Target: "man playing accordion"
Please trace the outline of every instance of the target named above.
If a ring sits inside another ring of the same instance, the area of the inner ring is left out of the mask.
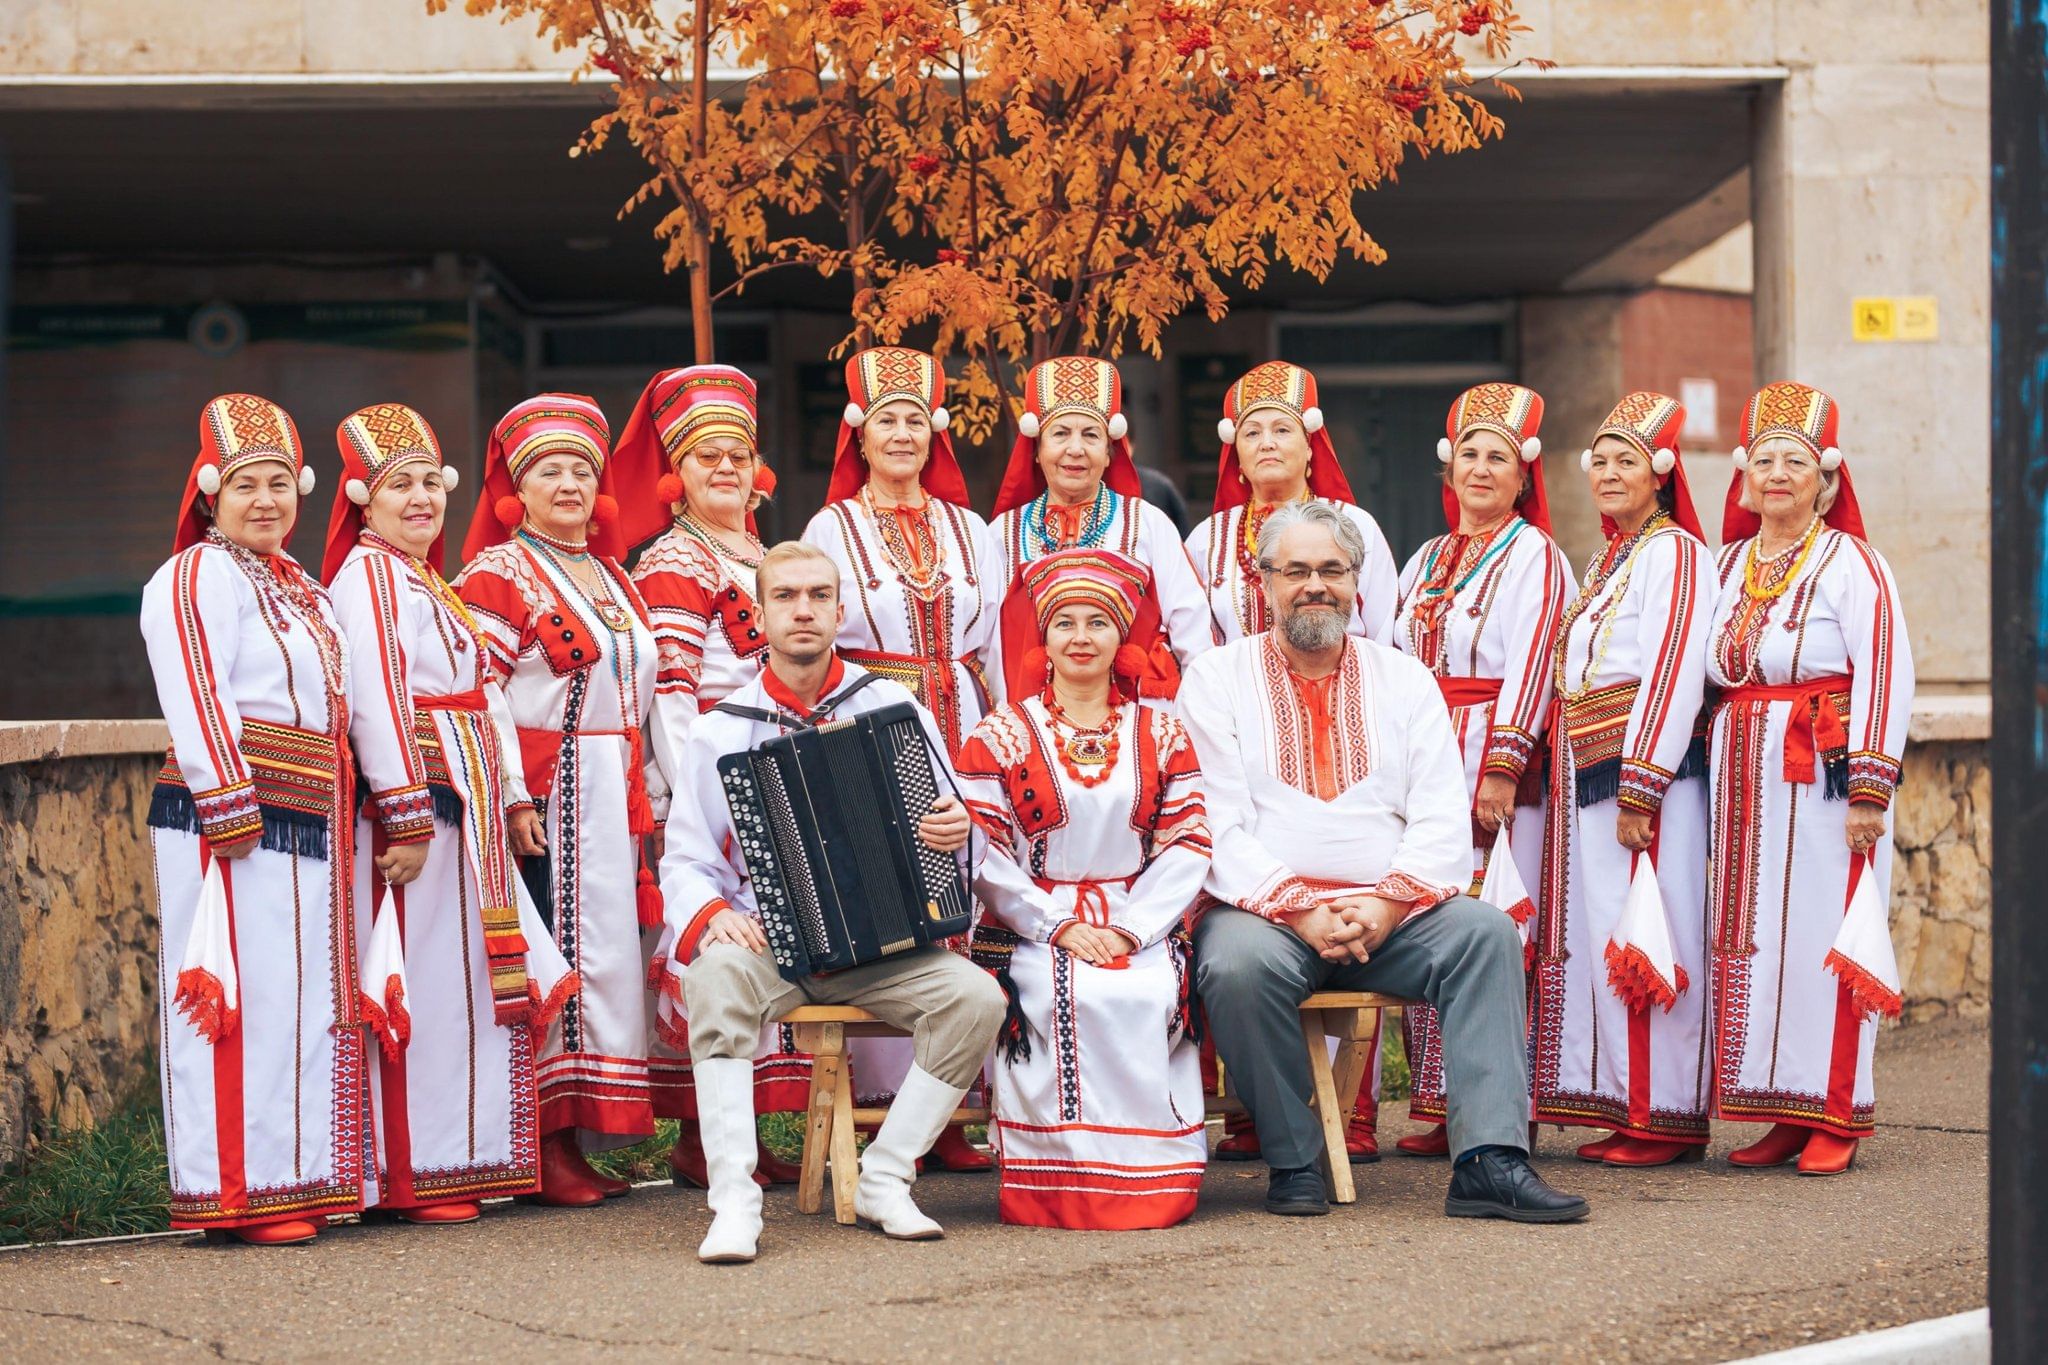
[[[761,674],[700,719],[687,742],[667,827],[661,889],[676,931],[666,992],[679,975],[705,1150],[713,1222],[697,1253],[706,1262],[751,1261],[762,1226],[762,1196],[753,1176],[756,1154],[752,1060],[763,1026],[803,1003],[856,1005],[911,1033],[916,1058],[879,1131],[863,1155],[855,1203],[858,1216],[894,1238],[930,1239],[943,1232],[910,1198],[918,1160],[939,1136],[978,1074],[1005,1015],[1004,997],[990,974],[939,946],[924,946],[828,975],[785,981],[772,959],[720,776],[718,760],[789,732],[913,700],[907,689],[838,658],[833,645],[843,618],[837,565],[813,547],[792,541],[768,550],[757,571],[757,599],[769,650]],[[919,841],[949,855],[970,846],[971,818],[956,797],[947,795],[918,824]],[[932,717],[919,708],[935,765],[944,765],[942,792],[953,775]]]

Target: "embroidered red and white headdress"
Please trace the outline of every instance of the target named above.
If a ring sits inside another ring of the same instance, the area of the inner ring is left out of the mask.
[[[861,427],[880,409],[891,402],[911,402],[927,414],[932,428],[928,460],[920,472],[920,482],[928,495],[964,508],[970,503],[967,485],[950,438],[950,415],[943,405],[944,373],[932,355],[906,347],[883,346],[864,349],[848,359],[845,370],[848,402],[842,416],[826,500],[828,504],[856,496],[868,477],[860,446]]]
[[[547,455],[572,454],[588,461],[598,470],[599,492],[589,534],[591,550],[615,558],[624,553],[624,543],[619,537],[619,507],[609,490],[609,425],[601,410],[589,396],[548,392],[525,400],[512,407],[495,427],[487,447],[482,492],[463,547],[465,560],[506,539],[524,517],[516,491],[525,474]]]
[[[1037,459],[1039,434],[1060,417],[1078,414],[1103,422],[1109,439],[1109,462],[1102,481],[1114,492],[1132,498],[1142,497],[1142,488],[1128,443],[1128,423],[1123,411],[1120,375],[1110,362],[1090,357],[1067,356],[1048,360],[1032,368],[1024,384],[1024,410],[1018,420],[1018,435],[992,511],[997,515],[1030,502],[1048,487]]]
[[[395,471],[410,464],[423,463],[439,470],[445,488],[452,492],[459,483],[459,471],[444,463],[438,440],[425,418],[413,408],[397,403],[379,403],[361,409],[344,419],[337,429],[337,444],[341,455],[343,480],[331,512],[321,578],[330,582],[358,540],[364,524],[363,510]],[[443,564],[445,529],[429,550],[428,560],[438,571]]]
[[[174,549],[180,552],[204,538],[210,521],[206,508],[236,470],[260,461],[278,461],[295,474],[301,497],[310,495],[315,485],[315,472],[303,464],[303,447],[291,417],[278,405],[259,396],[237,393],[215,397],[203,407],[200,419],[200,444],[182,494]]]
[[[1270,361],[1258,365],[1234,382],[1226,392],[1217,433],[1222,444],[1213,509],[1218,512],[1250,502],[1252,490],[1235,447],[1240,423],[1258,410],[1279,410],[1300,421],[1311,452],[1306,474],[1309,493],[1315,497],[1352,504],[1356,501],[1327,430],[1314,376],[1307,369],[1282,361]]]
[[[1009,594],[1002,607],[1001,626],[1009,696],[1017,698],[1033,694],[1047,682],[1049,661],[1043,643],[1047,626],[1059,608],[1079,602],[1101,608],[1117,625],[1122,639],[1113,662],[1113,677],[1126,697],[1171,698],[1177,690],[1180,671],[1164,636],[1150,569],[1126,556],[1103,549],[1076,548],[1045,555],[1020,570],[1017,590]]]
[[[1024,567],[1022,583],[1030,597],[1041,638],[1054,613],[1076,602],[1101,608],[1117,624],[1120,634],[1127,636],[1149,586],[1149,575],[1143,566],[1118,553],[1099,549],[1076,548],[1052,553]]]
[[[776,476],[759,455],[757,386],[751,377],[729,365],[712,364],[675,368],[656,374],[644,388],[613,449],[614,482],[623,510],[622,536],[627,546],[636,545],[668,529],[684,489],[676,466],[699,443],[718,436],[738,440],[755,452],[753,493],[762,499],[772,495]]]
[[[1492,381],[1466,390],[1451,404],[1446,421],[1446,436],[1437,442],[1437,459],[1448,466],[1458,445],[1475,429],[1496,433],[1518,452],[1525,471],[1526,485],[1517,510],[1524,520],[1548,534],[1552,531],[1540,459],[1542,447],[1538,434],[1544,410],[1543,397],[1523,385]],[[1449,528],[1455,531],[1460,521],[1458,500],[1447,484],[1442,497]]]
[[[1772,438],[1788,438],[1816,458],[1823,470],[1836,475],[1836,496],[1823,519],[1827,525],[1863,539],[1864,526],[1848,467],[1838,443],[1840,411],[1832,397],[1809,385],[1781,380],[1764,386],[1745,405],[1741,428],[1741,442],[1732,453],[1736,470],[1724,505],[1723,543],[1751,538],[1761,529],[1760,515],[1739,505],[1751,451]]]
[[[1654,391],[1636,391],[1623,397],[1595,433],[1594,441],[1610,435],[1625,441],[1641,452],[1661,481],[1669,480],[1674,496],[1673,519],[1679,526],[1701,540],[1705,540],[1691,497],[1680,453],[1680,437],[1685,421],[1685,409],[1678,400]],[[1582,470],[1591,470],[1592,452],[1589,446],[1580,457]],[[1616,530],[1609,519],[1602,516],[1602,531],[1611,537]]]

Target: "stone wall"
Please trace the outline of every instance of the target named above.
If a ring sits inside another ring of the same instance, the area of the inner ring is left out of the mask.
[[[145,814],[162,744],[161,722],[73,722],[36,724],[0,723],[0,1167],[10,1163],[50,1130],[90,1125],[150,1072],[158,1014],[157,920]],[[1990,781],[1978,704],[1964,723],[1927,717],[1922,703],[1895,812],[1898,850],[1891,917],[1910,1023],[1952,1013],[1980,1015],[1989,1008]]]
[[[157,920],[145,819],[161,748],[152,753],[102,754],[0,764],[0,1167],[13,1161],[49,1130],[90,1125],[147,1075],[157,1035]]]

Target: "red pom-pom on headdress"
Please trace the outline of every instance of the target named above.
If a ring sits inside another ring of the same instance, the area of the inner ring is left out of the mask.
[[[657,498],[660,502],[671,505],[682,502],[685,492],[683,483],[679,476],[673,473],[663,475],[658,481],[656,489]]]
[[[494,511],[497,518],[502,525],[509,529],[518,527],[524,519],[525,511],[523,502],[516,496],[508,494],[499,498],[494,505]]]
[[[619,502],[612,495],[599,493],[594,501],[594,512],[591,522],[591,533],[596,534],[601,527],[617,527],[620,523],[621,511]]]
[[[1022,662],[1022,671],[1025,676],[1036,679],[1041,677],[1049,682],[1051,674],[1050,654],[1041,646],[1034,646],[1024,654]]]

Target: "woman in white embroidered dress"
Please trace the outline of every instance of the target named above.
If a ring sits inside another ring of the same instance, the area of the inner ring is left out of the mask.
[[[1207,1154],[1198,1050],[1189,1035],[1187,930],[1210,863],[1209,838],[1194,749],[1179,721],[1136,701],[1113,673],[1144,589],[1144,569],[1108,551],[1070,549],[1035,561],[1024,577],[1044,641],[1031,660],[1048,680],[1040,693],[1000,705],[969,737],[958,764],[964,795],[991,842],[976,887],[986,909],[976,931],[976,958],[997,971],[1013,1006],[992,1069],[993,1134],[1001,1155],[1000,1215],[1006,1223],[1119,1230],[1172,1226],[1193,1213]]]
[[[1878,1014],[1897,1015],[1901,1004],[1886,920],[1893,850],[1886,814],[1897,786],[1914,690],[1913,662],[1896,584],[1887,562],[1867,543],[1849,469],[1837,442],[1839,411],[1829,396],[1802,384],[1766,385],[1747,405],[1724,522],[1719,594],[1710,634],[1709,677],[1722,689],[1713,731],[1713,868],[1710,896],[1717,1034],[1715,1113],[1726,1120],[1773,1123],[1761,1140],[1729,1153],[1732,1166],[1765,1168],[1796,1159],[1802,1175],[1833,1175],[1848,1171],[1860,1140],[1874,1131],[1872,1058]],[[1868,945],[1852,943],[1843,911],[1863,881],[1870,881]]]
[[[264,398],[234,393],[210,401],[200,416],[200,447],[182,496],[174,556],[152,577],[143,594],[142,631],[172,743],[149,810],[160,925],[161,1068],[172,1226],[252,1243],[285,1244],[312,1239],[327,1214],[355,1212],[376,1199],[353,927],[354,771],[347,743],[350,685],[346,647],[323,590],[284,550],[313,477],[290,416]]]
[[[1207,597],[1214,636],[1219,645],[1265,632],[1271,623],[1265,587],[1257,567],[1258,531],[1276,509],[1314,498],[1334,505],[1358,530],[1366,549],[1347,632],[1389,644],[1397,599],[1396,565],[1378,521],[1357,505],[1318,406],[1315,378],[1307,369],[1271,360],[1242,375],[1226,392],[1218,432],[1221,443],[1213,514],[1192,531],[1185,545]],[[1378,1160],[1377,1124],[1381,1071],[1380,1041],[1376,1033],[1347,1122],[1347,1149],[1354,1162]],[[1257,1135],[1248,1113],[1229,1114],[1214,1155],[1221,1161],[1251,1161],[1261,1156]]]
[[[1535,1117],[1544,1122],[1611,1127],[1611,1136],[1578,1148],[1581,1159],[1640,1167],[1696,1159],[1704,1153],[1711,1077],[1703,1034],[1706,1016],[1705,948],[1706,792],[1695,729],[1704,690],[1706,616],[1712,602],[1708,559],[1677,453],[1685,410],[1667,396],[1639,391],[1622,399],[1580,459],[1609,539],[1564,615],[1554,656],[1551,763],[1533,1004],[1533,1086]],[[1632,881],[1646,857],[1655,871],[1647,916],[1661,919],[1651,934],[1631,911]]]
[[[1177,689],[1181,668],[1214,643],[1206,599],[1171,519],[1145,501],[1130,450],[1118,372],[1107,360],[1068,356],[1042,362],[1027,374],[1019,433],[995,502],[990,528],[995,581],[1001,585],[1004,617],[997,649],[1012,657],[1023,653],[1011,641],[1036,639],[1027,595],[1019,592],[1015,577],[1024,566],[1061,548],[1108,549],[1147,566],[1154,581],[1147,594],[1163,627],[1164,640],[1152,650],[1141,688],[1144,698],[1168,702]],[[1019,674],[1020,661],[1013,657],[997,671],[1002,695],[1034,695],[1040,681]]]
[[[1226,643],[1268,629],[1268,606],[1256,565],[1257,530],[1276,508],[1313,497],[1337,504],[1359,529],[1368,549],[1349,632],[1390,643],[1398,596],[1395,560],[1378,522],[1356,502],[1324,422],[1313,374],[1283,361],[1270,361],[1253,368],[1226,391],[1218,433],[1222,443],[1213,513],[1187,537],[1187,550],[1207,597],[1218,643]]]
[[[344,480],[334,502],[322,572],[356,667],[356,703],[349,729],[369,796],[358,823],[355,889],[365,1016],[379,1045],[369,1051],[382,1171],[379,1205],[411,1223],[473,1221],[485,1196],[532,1194],[538,1187],[538,1112],[533,1045],[577,983],[526,899],[512,860],[505,824],[505,755],[484,694],[490,663],[472,616],[440,573],[447,494],[457,483],[425,418],[405,405],[384,402],[353,413],[337,430]]]
[[[624,1183],[598,1174],[583,1158],[585,1145],[629,1145],[654,1131],[647,1053],[648,1008],[640,930],[660,922],[660,900],[640,844],[654,824],[644,784],[642,729],[655,687],[655,649],[643,605],[620,563],[618,508],[603,488],[609,427],[593,401],[577,395],[544,394],[518,404],[499,422],[487,452],[484,490],[464,548],[469,561],[455,586],[483,635],[494,673],[486,691],[505,753],[509,835],[534,900],[580,983],[545,1038],[538,1061],[542,1201],[586,1207],[591,1193],[624,1194]]]
[[[657,816],[665,822],[685,745],[699,715],[757,676],[767,655],[755,594],[755,572],[765,551],[755,531],[754,510],[774,489],[774,475],[759,453],[757,390],[752,378],[731,366],[705,365],[666,370],[649,381],[622,433],[614,457],[628,543],[647,542],[632,571],[653,623],[660,663],[650,733],[648,781]],[[650,1050],[656,1116],[678,1120],[680,1130],[668,1161],[677,1183],[708,1186],[687,1043],[677,939],[695,907],[677,907],[658,938],[648,974],[655,997]],[[809,1058],[795,1052],[786,1027],[769,1026],[755,1060],[755,1112],[801,1112],[808,1101]],[[764,1183],[794,1183],[800,1171],[763,1146],[757,1150],[756,1179]]]
[[[968,489],[948,436],[949,416],[942,404],[944,376],[933,356],[893,345],[862,350],[846,362],[847,401],[825,507],[811,520],[802,537],[839,565],[845,619],[837,641],[841,657],[905,686],[933,715],[952,754],[986,712],[1002,586],[985,577],[989,528],[968,506]],[[913,1062],[908,1038],[862,1038],[850,1044],[856,1098],[865,1105],[887,1104]],[[943,1131],[924,1161],[949,1170],[987,1170],[991,1161],[954,1124]],[[966,952],[965,935],[954,946]]]
[[[1430,668],[1445,696],[1473,802],[1473,894],[1477,895],[1504,824],[1520,885],[1530,892],[1539,886],[1544,819],[1537,747],[1544,734],[1552,695],[1551,660],[1569,583],[1569,565],[1552,539],[1540,459],[1541,396],[1517,384],[1491,383],[1470,388],[1453,403],[1437,453],[1444,466],[1447,533],[1424,544],[1403,568],[1394,643]],[[1402,1012],[1412,1081],[1409,1114],[1435,1126],[1397,1141],[1397,1150],[1416,1156],[1448,1155],[1441,1033],[1434,1010],[1420,1004]],[[1526,925],[1536,912],[1533,897],[1501,907]]]

